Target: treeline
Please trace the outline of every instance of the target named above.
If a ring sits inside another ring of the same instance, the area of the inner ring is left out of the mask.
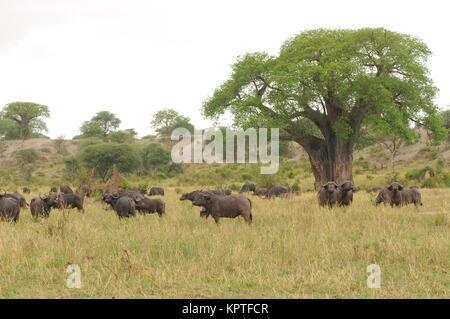
[[[130,144],[113,141],[106,142],[102,139],[94,138],[88,138],[79,145],[76,155],[63,157],[64,167],[64,178],[70,180],[74,180],[91,177],[98,178],[105,182],[110,179],[113,173],[113,166],[116,165],[120,172],[126,174],[134,174],[138,176],[143,176],[156,175],[162,178],[173,176],[183,171],[182,165],[171,162],[171,152],[162,145],[157,143],[137,144]]]

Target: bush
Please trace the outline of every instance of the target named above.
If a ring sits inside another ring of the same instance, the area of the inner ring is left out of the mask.
[[[48,153],[46,154],[51,153],[51,149],[46,147],[42,148],[39,150],[41,153]]]
[[[156,143],[151,143],[146,145],[142,148],[140,153],[142,162],[142,165],[145,170],[156,169],[163,169],[165,165],[171,162],[171,152],[169,151],[160,144]]]
[[[114,143],[128,143],[133,141],[133,139],[129,132],[125,131],[115,131],[117,132],[113,132],[108,135],[109,140]]]
[[[14,157],[19,167],[23,168],[25,166],[29,164],[32,164],[38,161],[40,158],[39,152],[32,148],[28,149],[26,149],[17,151],[14,153]]]
[[[154,174],[154,178],[160,180],[164,180],[168,178],[167,175],[161,172],[158,172],[155,176]]]
[[[232,190],[233,191],[240,191],[241,187],[239,185],[235,184],[231,184],[228,188]]]
[[[119,188],[120,187],[124,189],[133,189],[133,187],[126,179],[122,179],[124,180],[119,184]]]
[[[67,154],[67,149],[66,142],[63,136],[61,136],[54,140],[54,146],[56,150],[57,153],[63,155]]]
[[[291,187],[291,191],[294,192],[296,192],[300,190],[299,185],[296,183],[294,183]]]
[[[73,180],[79,172],[81,167],[79,161],[76,157],[73,156],[62,158],[65,166],[63,170],[63,174],[65,179],[69,180]]]
[[[131,173],[137,169],[140,165],[140,160],[136,153],[131,146],[124,144],[111,144],[103,143],[101,144],[93,144],[83,149],[80,155],[80,160],[83,166],[94,171],[95,175],[101,178],[104,182],[112,176],[113,165],[115,164],[120,172],[127,173]]]

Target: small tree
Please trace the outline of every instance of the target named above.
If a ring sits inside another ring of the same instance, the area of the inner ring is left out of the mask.
[[[111,142],[118,143],[125,143],[132,142],[133,140],[133,138],[128,131],[117,131],[109,134],[108,137]]]
[[[54,146],[56,150],[57,153],[63,155],[67,153],[67,148],[66,141],[64,136],[60,136],[55,139],[54,142]]]
[[[171,155],[170,151],[165,148],[161,145],[157,143],[150,143],[144,147],[141,151],[142,165],[145,170],[156,169],[160,169],[167,164],[171,162]]]
[[[27,138],[33,133],[38,133],[43,131],[47,131],[47,127],[42,118],[47,118],[51,115],[49,109],[47,106],[30,102],[15,102],[6,105],[2,112],[4,118],[14,121],[18,125],[19,131],[19,138],[23,140]]]
[[[193,133],[194,127],[190,122],[189,118],[181,115],[173,109],[165,109],[157,112],[153,115],[153,119],[151,122],[151,127],[161,136],[166,136],[164,137],[170,136],[173,130],[180,127],[185,128]]]
[[[96,144],[88,146],[81,151],[80,158],[82,165],[87,168],[93,170],[95,175],[101,178],[105,183],[112,175],[113,165],[116,164],[118,169],[122,172],[127,173],[131,173],[139,167],[140,163],[139,158],[133,148],[125,144],[115,144],[104,143],[100,144]]]
[[[37,150],[30,148],[31,149],[26,149],[17,151],[13,154],[17,164],[21,169],[25,167],[26,165],[33,164],[39,160],[40,156]]]
[[[81,137],[96,137],[100,136],[106,138],[110,133],[114,131],[119,127],[121,123],[120,119],[116,117],[116,115],[108,111],[101,111],[96,114],[90,121],[85,121],[80,129]]]

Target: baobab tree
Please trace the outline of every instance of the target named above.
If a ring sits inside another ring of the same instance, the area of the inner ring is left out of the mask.
[[[203,104],[202,110],[204,117],[216,119],[229,110],[233,116],[235,125],[245,129],[251,127],[280,127],[281,138],[295,141],[301,145],[308,154],[317,186],[327,181],[338,181],[352,180],[353,149],[362,137],[362,127],[376,125],[378,119],[393,119],[384,121],[386,125],[401,125],[410,130],[411,123],[427,128],[435,140],[443,140],[446,135],[434,101],[437,89],[433,86],[426,64],[427,59],[431,53],[426,44],[417,38],[380,28],[365,28],[357,30],[335,30],[321,29],[306,31],[286,41],[281,48],[279,55],[273,56],[263,52],[241,55],[232,67],[232,74]]]
[[[39,104],[30,102],[14,102],[8,104],[3,108],[2,112],[2,116],[6,119],[12,120],[18,125],[19,129],[19,135],[20,139],[25,139],[29,137],[32,133],[47,131],[47,127],[42,118],[47,118],[51,115],[48,107],[44,105]]]

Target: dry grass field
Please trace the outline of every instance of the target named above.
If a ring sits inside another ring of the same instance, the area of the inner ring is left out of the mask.
[[[423,207],[410,206],[401,208],[377,207],[370,204],[375,195],[362,192],[355,194],[355,201],[350,208],[318,209],[315,193],[310,192],[286,199],[265,200],[250,196],[253,201],[254,223],[249,228],[242,219],[223,219],[218,227],[211,218],[207,220],[199,218],[200,208],[192,206],[190,202],[181,202],[174,188],[166,187],[167,215],[161,219],[155,214],[120,221],[111,210],[104,210],[100,202],[87,198],[84,215],[75,210],[65,212],[53,210],[49,219],[33,220],[29,210],[22,210],[18,224],[0,223],[0,298],[448,298],[450,290],[450,234],[449,229],[450,189],[422,189]],[[66,288],[67,264],[78,264],[81,269],[81,289]],[[369,289],[366,282],[368,275],[366,269],[369,264],[378,264],[381,268],[381,289]],[[28,201],[39,192],[26,196]]]

